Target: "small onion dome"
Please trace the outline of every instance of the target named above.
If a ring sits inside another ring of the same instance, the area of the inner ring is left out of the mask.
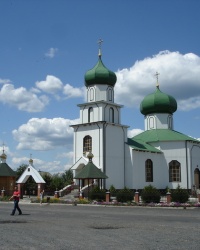
[[[7,159],[7,155],[4,153],[2,153],[2,155],[0,157],[2,159]]]
[[[33,159],[30,159],[29,162],[31,165],[33,163]]]
[[[107,85],[114,86],[117,80],[116,74],[105,67],[101,59],[101,56],[99,56],[99,59],[95,67],[90,70],[86,72],[85,77],[85,86],[88,87],[92,85],[99,84],[103,84]]]
[[[94,156],[90,151],[87,156],[87,158],[90,160],[88,161],[92,161],[92,159]]]
[[[175,112],[177,109],[177,103],[175,99],[175,98],[160,91],[159,86],[157,86],[156,91],[153,93],[146,96],[143,100],[140,105],[140,112],[144,115],[150,114],[153,113],[167,113],[171,114]]]

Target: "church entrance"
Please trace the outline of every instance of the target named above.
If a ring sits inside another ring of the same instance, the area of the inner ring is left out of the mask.
[[[194,172],[194,182],[196,189],[199,189],[200,179],[200,172],[198,168],[196,168]]]

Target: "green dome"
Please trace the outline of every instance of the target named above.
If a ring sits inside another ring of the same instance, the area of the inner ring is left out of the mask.
[[[144,115],[146,115],[152,113],[170,113],[170,114],[174,113],[177,109],[177,103],[175,99],[171,96],[164,93],[160,91],[159,87],[157,87],[155,92],[146,96],[143,100],[140,105],[140,112]]]
[[[85,77],[85,86],[87,87],[96,84],[103,84],[107,85],[114,86],[117,80],[115,73],[106,68],[103,63],[100,56],[99,55],[99,59],[95,67],[90,70],[86,72]]]

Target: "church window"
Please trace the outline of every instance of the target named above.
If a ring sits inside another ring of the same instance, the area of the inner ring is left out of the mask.
[[[113,101],[113,90],[114,89],[110,88],[108,90],[108,99],[109,101]]]
[[[93,116],[93,109],[91,106],[88,110],[88,121],[89,123],[94,121]]]
[[[109,121],[112,123],[114,123],[114,109],[111,107],[109,110]]]
[[[169,116],[168,119],[168,128],[171,129],[172,129],[172,116]]]
[[[92,137],[87,135],[87,136],[84,137],[83,142],[83,152],[91,152],[92,150]]]
[[[145,164],[145,168],[146,182],[153,182],[153,162],[149,159],[147,160],[146,160]]]
[[[169,165],[169,182],[180,182],[181,180],[181,167],[179,162],[175,160],[174,160],[170,162]]]
[[[90,90],[90,101],[93,101],[94,99],[94,89],[92,87]]]
[[[150,117],[149,120],[149,128],[152,129],[154,128],[154,117]]]

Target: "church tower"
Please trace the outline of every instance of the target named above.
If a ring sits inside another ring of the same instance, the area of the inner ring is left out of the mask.
[[[108,177],[104,184],[104,188],[109,188],[111,184],[118,188],[123,188],[125,181],[125,150],[127,139],[127,130],[128,126],[121,125],[121,108],[124,106],[114,103],[114,87],[117,80],[115,73],[111,71],[103,64],[102,59],[101,48],[102,40],[99,40],[99,51],[97,64],[90,70],[85,73],[85,84],[87,91],[87,103],[79,104],[80,112],[80,123],[76,125],[71,125],[74,129],[74,165],[73,169],[75,170],[76,174],[80,171],[87,161],[86,157],[89,152],[92,152],[94,156],[93,160],[94,164],[100,168]]]

